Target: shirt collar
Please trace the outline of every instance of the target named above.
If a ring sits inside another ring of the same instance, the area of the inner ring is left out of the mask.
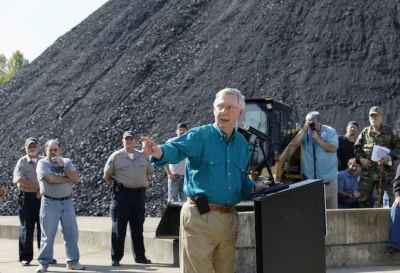
[[[35,163],[35,161],[33,161],[33,157],[32,159],[28,154],[26,155],[27,161],[27,162],[31,163]],[[39,160],[39,157],[35,158],[38,160]]]
[[[349,169],[347,167],[346,172],[347,176],[352,178],[353,176],[350,175],[352,174],[349,173]],[[360,174],[360,170],[356,176],[354,176],[355,177],[356,177]]]
[[[215,124],[217,123],[213,123],[213,126],[216,131],[219,135],[221,137],[227,140],[228,142],[227,135]],[[234,138],[235,139],[237,133],[238,133],[236,129],[233,129],[233,131],[231,137],[231,142]]]
[[[380,129],[379,134],[390,134],[392,133],[390,129],[388,129],[388,127],[383,125],[382,123]],[[375,132],[372,127],[372,126],[371,124],[368,128],[368,134],[371,136],[373,136],[374,132]]]

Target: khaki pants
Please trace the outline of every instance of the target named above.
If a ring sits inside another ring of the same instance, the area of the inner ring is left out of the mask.
[[[234,273],[234,267],[235,253],[238,229],[238,214],[235,209],[230,213],[223,213],[216,211],[211,211],[202,215],[199,214],[197,207],[193,204],[186,202],[182,207],[180,218],[180,263],[181,273]]]
[[[338,207],[338,193],[337,178],[336,178],[327,183],[324,184],[325,189],[326,201],[326,209],[337,209]]]

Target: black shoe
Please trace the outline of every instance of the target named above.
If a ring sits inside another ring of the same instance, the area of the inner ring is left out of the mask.
[[[55,259],[54,259],[50,262],[48,263],[50,264],[57,264],[57,260]]]
[[[137,263],[147,264],[151,264],[151,260],[150,260],[145,257],[141,258],[136,258],[135,261]]]
[[[120,266],[120,265],[119,261],[112,260],[111,265],[114,266]]]
[[[20,262],[22,266],[29,266],[30,265],[30,261],[24,260],[23,260]]]
[[[385,252],[384,254],[387,255],[391,255],[395,254],[400,253],[400,249],[395,248],[391,247],[388,247]]]

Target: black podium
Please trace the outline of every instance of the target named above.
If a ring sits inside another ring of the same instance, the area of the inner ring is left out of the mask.
[[[261,195],[253,198],[254,202],[256,241],[256,265],[257,273],[287,273],[291,272],[304,273],[321,273],[326,272],[325,261],[325,226],[326,220],[325,205],[324,186],[321,180],[306,180],[295,184],[291,184],[289,188],[279,192],[263,196]]]

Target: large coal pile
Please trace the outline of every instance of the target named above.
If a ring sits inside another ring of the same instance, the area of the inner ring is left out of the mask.
[[[324,122],[336,128],[342,133],[348,120],[358,120],[363,126],[367,125],[367,111],[373,104],[384,107],[386,124],[394,126],[400,114],[396,109],[399,104],[400,58],[400,15],[398,1],[357,0],[352,2],[333,0],[306,1],[302,0],[276,1],[249,0],[245,1],[179,0],[111,0],[84,21],[60,38],[39,57],[19,73],[15,78],[0,89],[0,146],[1,182],[11,182],[12,170],[18,158],[23,155],[23,140],[29,136],[37,136],[43,142],[50,138],[58,138],[63,145],[65,156],[72,158],[81,175],[81,183],[74,187],[78,215],[107,215],[110,197],[102,177],[102,170],[109,154],[121,146],[121,133],[127,129],[132,129],[142,135],[150,136],[160,143],[173,136],[176,123],[185,121],[192,127],[213,121],[211,107],[215,92],[227,86],[241,89],[247,97],[272,97],[291,105],[293,109],[292,117],[294,122],[302,120],[308,111],[318,110],[323,114]],[[166,202],[166,177],[162,169],[152,176],[148,194],[147,215],[160,216]],[[16,191],[15,187],[2,214],[17,214]]]

